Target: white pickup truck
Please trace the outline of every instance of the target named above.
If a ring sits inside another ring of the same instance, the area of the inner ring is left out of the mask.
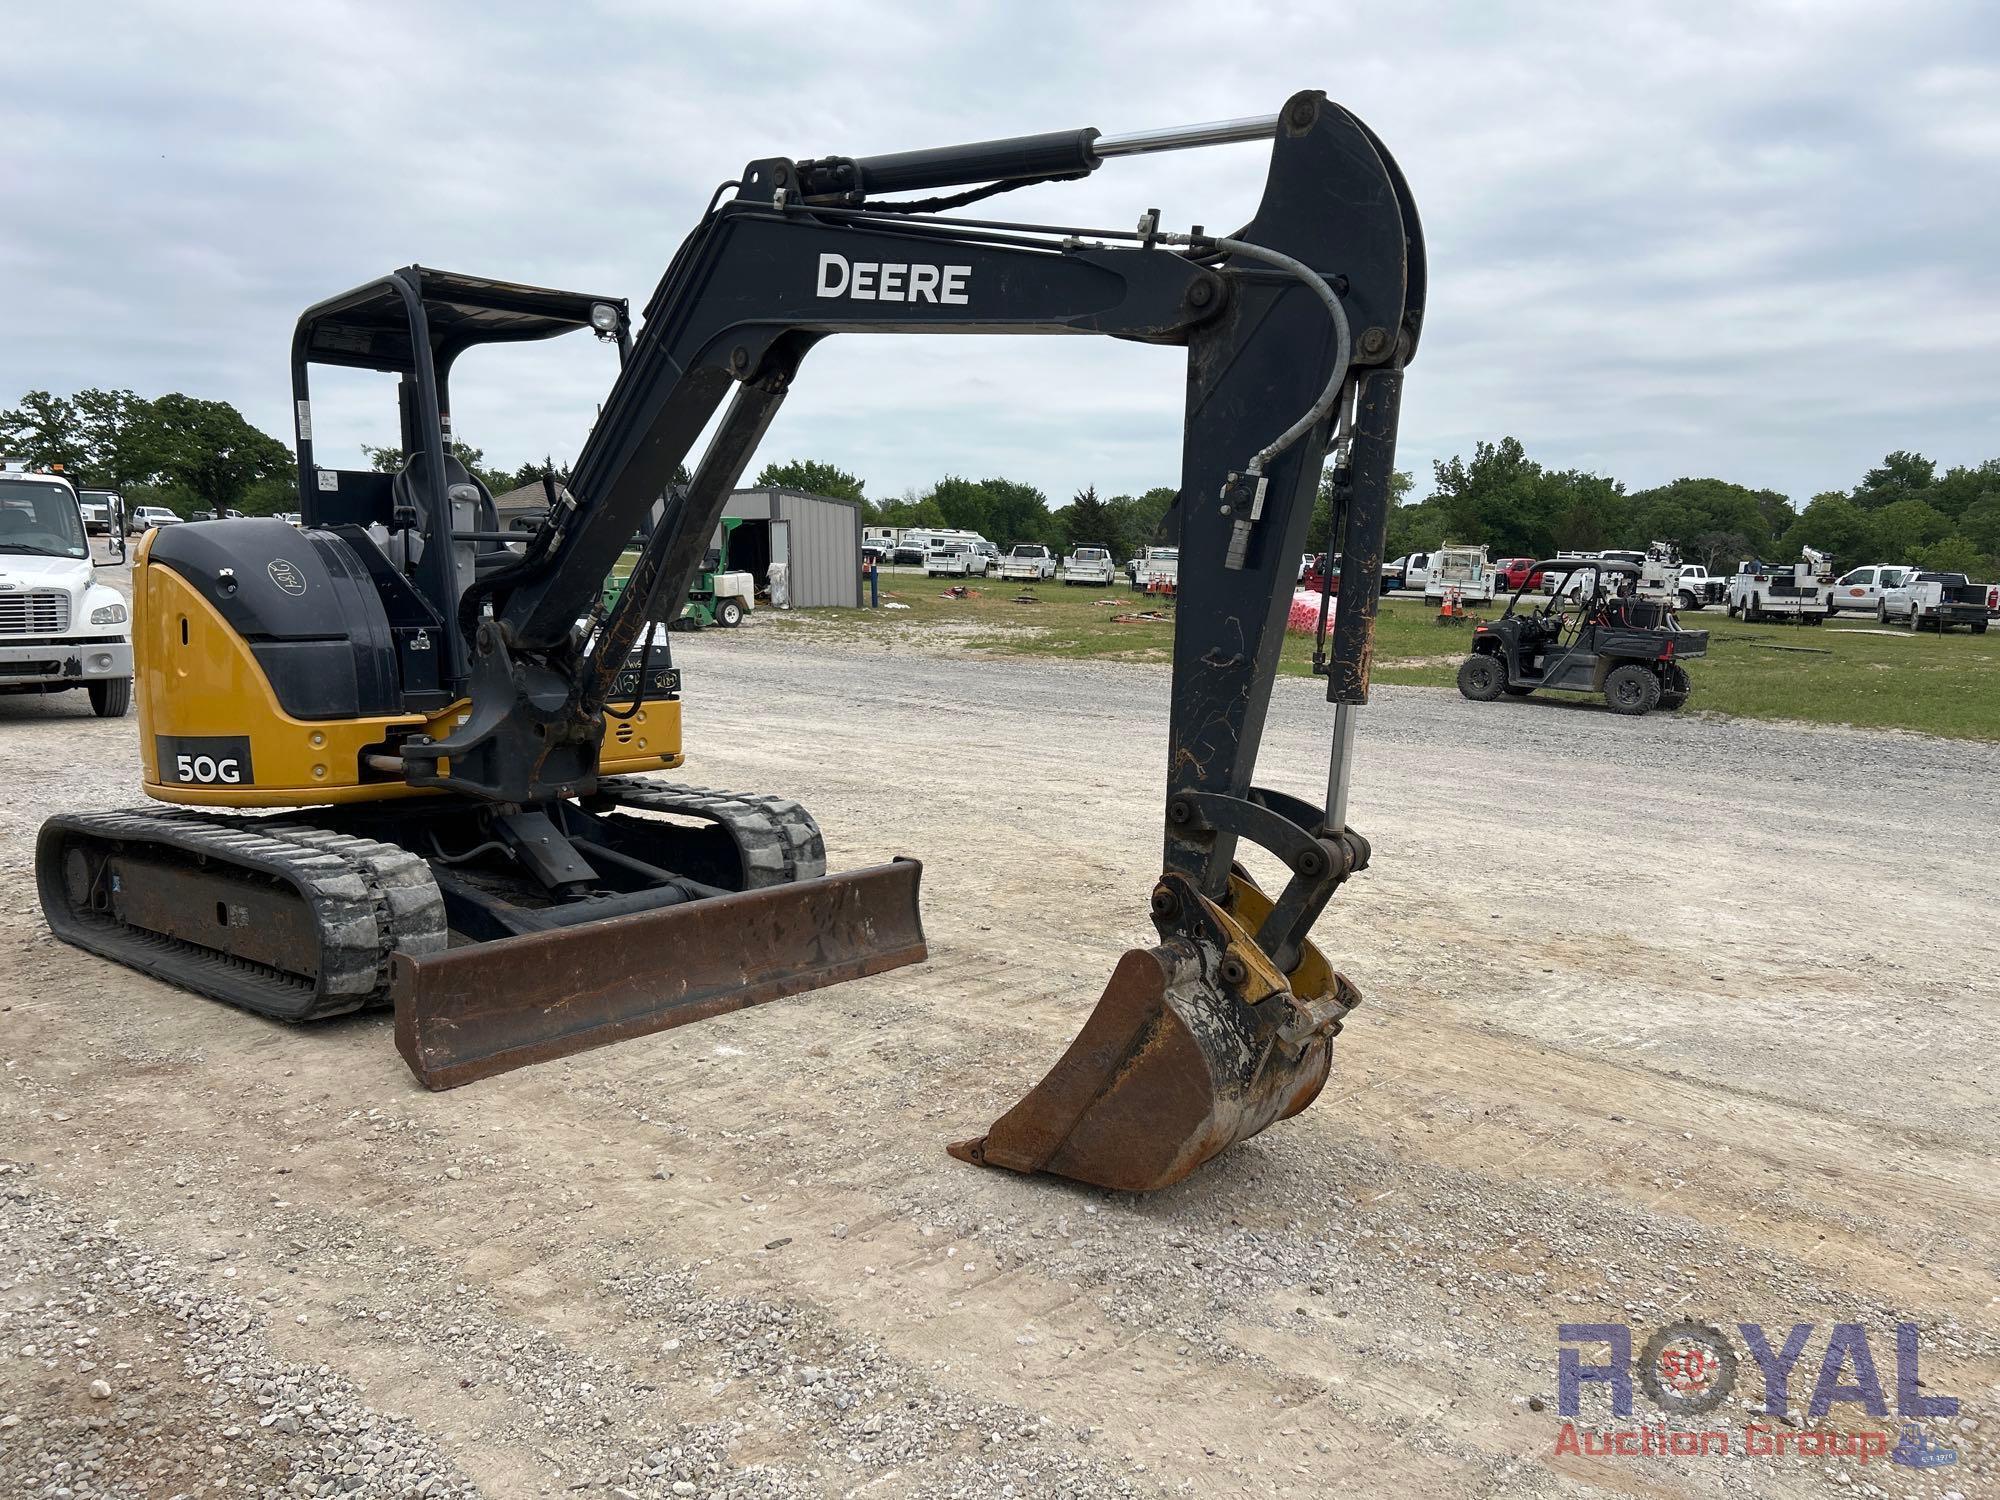
[[[1885,591],[1899,586],[1916,570],[1907,566],[1885,565],[1868,565],[1852,569],[1833,582],[1828,595],[1828,615],[1844,610],[1881,617],[1880,602]]]
[[[1063,561],[1063,581],[1065,585],[1108,587],[1113,583],[1117,569],[1111,554],[1107,549],[1094,547],[1078,547]]]
[[[1709,574],[1704,564],[1697,563],[1681,564],[1675,584],[1676,602],[1678,610],[1693,612],[1712,604],[1727,603],[1728,581],[1725,577]]]
[[[1803,624],[1822,624],[1827,616],[1828,600],[1832,585],[1829,557],[1806,548],[1799,564],[1775,565],[1754,559],[1742,562],[1729,584],[1728,613],[1752,623],[1770,619],[1791,619]]]
[[[1036,582],[1051,579],[1057,574],[1058,562],[1055,553],[1045,545],[1022,543],[1014,546],[1001,561],[1000,578],[1004,581],[1021,581]]]
[[[1178,547],[1144,549],[1138,559],[1133,581],[1134,587],[1146,592],[1171,594],[1177,590],[1178,563]]]
[[[1913,632],[1925,627],[1942,633],[1954,626],[1966,626],[1975,634],[1985,634],[1989,621],[1987,586],[1971,582],[1964,573],[1916,571],[1893,587],[1883,590],[1877,602],[1878,622],[1886,624],[1900,619]]]
[[[126,602],[116,591],[95,581],[93,561],[77,494],[67,479],[47,474],[0,472],[0,692],[46,692],[85,687],[98,717],[121,718],[130,710],[133,666]]]

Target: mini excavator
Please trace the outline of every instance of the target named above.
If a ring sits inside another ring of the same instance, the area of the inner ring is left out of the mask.
[[[145,793],[171,808],[54,816],[37,839],[39,896],[57,936],[179,986],[288,1022],[392,1003],[397,1046],[421,1082],[436,1089],[922,960],[917,862],[828,874],[818,826],[790,799],[703,789],[644,774],[681,765],[680,681],[665,628],[688,595],[731,492],[814,344],[836,333],[1096,334],[1188,350],[1182,488],[1168,522],[1180,550],[1161,870],[1150,897],[1158,944],[1126,953],[1069,1051],[984,1137],[950,1146],[963,1161],[1135,1190],[1158,1188],[1315,1099],[1329,1075],[1331,1042],[1360,996],[1307,938],[1328,899],[1370,856],[1345,814],[1357,710],[1365,703],[1402,381],[1418,342],[1426,284],[1421,226],[1398,166],[1369,128],[1318,92],[1299,92],[1274,116],[1113,137],[1087,129],[867,158],[757,159],[721,188],[667,270],[635,333],[623,301],[408,267],[307,310],[291,352],[302,523],[236,518],[151,531],[134,560],[134,613]],[[621,366],[566,487],[546,484],[547,516],[529,533],[501,530],[491,494],[452,454],[448,378],[465,350],[587,331],[617,347]],[[955,216],[951,211],[1019,186],[1082,177],[1119,156],[1268,139],[1269,176],[1255,217],[1232,235],[1164,228],[1155,209],[1124,231]],[[1334,708],[1324,807],[1253,782],[1310,511],[1330,457],[1341,587],[1323,596],[1314,659]],[[309,369],[322,364],[394,373],[405,461],[394,474],[321,467],[314,457]],[[1267,894],[1234,858],[1245,840],[1283,863],[1285,885]],[[636,563],[608,606],[602,585],[637,536]],[[723,414],[683,483],[676,476],[717,411]]]

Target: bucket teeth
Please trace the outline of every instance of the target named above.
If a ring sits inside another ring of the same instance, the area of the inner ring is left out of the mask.
[[[1222,1150],[1311,1105],[1330,1075],[1332,1037],[1360,997],[1310,944],[1291,976],[1278,975],[1247,934],[1270,904],[1244,877],[1232,878],[1231,914],[1169,876],[1196,921],[1158,946],[1125,952],[1083,1029],[1046,1077],[982,1136],[947,1148],[959,1160],[1023,1172],[1046,1172],[1109,1188],[1147,1192],[1179,1181]]]

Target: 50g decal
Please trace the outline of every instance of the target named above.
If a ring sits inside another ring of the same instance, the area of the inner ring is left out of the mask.
[[[156,735],[156,755],[159,780],[163,784],[231,787],[251,785],[254,779],[249,738],[242,736],[193,737]]]

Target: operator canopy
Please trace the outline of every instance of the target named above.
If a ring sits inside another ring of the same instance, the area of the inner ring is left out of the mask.
[[[588,328],[608,337],[627,326],[628,314],[626,299],[523,285],[413,266],[403,273],[418,287],[435,364],[442,371],[465,349],[483,343],[537,341]],[[385,277],[315,305],[300,317],[297,345],[306,361],[408,374],[414,372],[410,309],[404,287],[396,277]]]

